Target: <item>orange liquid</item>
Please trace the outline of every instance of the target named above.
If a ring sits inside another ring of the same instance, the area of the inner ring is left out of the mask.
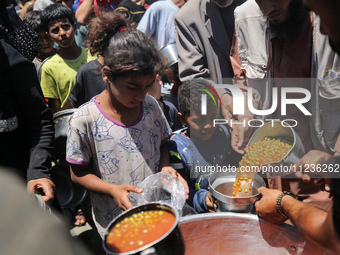
[[[114,226],[111,230],[106,239],[106,246],[111,252],[121,253],[133,251],[149,244],[165,235],[173,226],[175,224],[176,220],[175,216],[171,213],[166,211],[156,210],[151,210],[153,211],[140,212],[126,218]]]

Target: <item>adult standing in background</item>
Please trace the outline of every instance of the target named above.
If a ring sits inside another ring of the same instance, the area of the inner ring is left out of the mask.
[[[281,208],[281,212],[289,218],[297,228],[298,231],[306,238],[312,239],[321,245],[333,251],[333,253],[339,254],[340,226],[340,179],[332,172],[324,174],[324,181],[327,181],[326,176],[331,179],[331,193],[333,196],[333,205],[331,210],[327,212],[300,202],[294,199],[290,196],[283,196],[280,203],[277,203],[277,197],[278,193],[274,193],[275,191],[264,188],[258,189],[262,196],[261,200],[256,202],[255,206],[258,213],[261,214],[261,217],[271,222],[282,223],[286,217],[282,218],[282,214],[278,212],[277,207]],[[340,23],[340,0],[328,0],[324,1],[314,0],[304,0],[304,3],[313,11],[319,15],[321,21],[320,26],[321,33],[328,35],[330,43],[334,51],[340,54],[340,32],[338,27]],[[330,168],[340,163],[340,156],[333,157],[321,151],[309,151],[296,166],[301,166],[315,164],[329,164]],[[305,181],[311,181],[307,176],[303,176]]]
[[[176,32],[174,20],[174,16],[187,1],[188,0],[160,0],[151,5],[148,9],[139,23],[137,29],[148,35],[150,37],[154,38],[160,50],[161,49],[169,44],[176,42]]]
[[[214,0],[191,0],[175,15],[175,21],[177,36],[177,45],[179,60],[179,76],[182,81],[188,80],[195,77],[203,77],[212,79],[216,83],[223,83],[224,78],[233,78],[233,72],[229,56],[231,47],[234,30],[234,9],[245,2],[245,0],[224,0],[220,1]]]
[[[272,114],[266,115],[249,113],[245,115],[239,115],[237,119],[249,124],[249,120],[256,118],[264,120],[269,119],[288,119],[297,121],[294,129],[301,139],[306,152],[315,149],[334,154],[338,150],[335,146],[340,130],[340,112],[339,108],[340,100],[340,91],[333,89],[340,86],[340,78],[330,76],[340,65],[340,58],[329,46],[328,38],[319,32],[320,22],[319,17],[312,13],[304,5],[302,0],[248,0],[245,4],[235,9],[236,50],[231,52],[239,52],[230,58],[233,60],[235,74],[239,73],[241,77],[246,77],[247,85],[242,87],[245,95],[250,92],[253,99],[252,106],[259,110],[267,110],[273,103],[273,87],[277,88],[278,92],[276,98],[285,100],[282,92],[282,99],[280,92],[293,87],[310,92],[310,99],[303,105],[311,114],[305,114],[293,105],[288,105],[286,113],[282,113],[284,108],[279,103],[277,108]],[[306,203],[328,211],[331,206],[331,201],[325,186],[316,187],[312,184],[307,184],[295,178],[293,173],[280,177],[267,174],[269,188],[285,191],[290,191]],[[235,151],[243,153],[254,128],[247,124],[234,126],[232,136],[232,146]],[[289,100],[297,100],[301,99],[301,93],[289,93]]]
[[[33,193],[38,189],[42,189],[44,193],[42,196],[45,202],[52,202],[54,197],[54,184],[51,180],[49,172],[51,165],[51,153],[54,135],[54,126],[52,118],[52,114],[47,108],[41,90],[33,63],[24,58],[21,54],[2,40],[0,40],[0,147],[0,165],[10,167],[18,170],[19,175],[28,180],[27,187],[29,193]]]

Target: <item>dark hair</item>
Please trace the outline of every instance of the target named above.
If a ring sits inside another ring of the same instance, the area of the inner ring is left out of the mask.
[[[98,11],[98,16],[91,19],[87,27],[87,33],[86,40],[83,47],[87,47],[93,56],[96,52],[103,56],[104,51],[107,47],[109,43],[108,37],[112,37],[118,31],[117,28],[124,27],[129,27],[128,21],[123,15],[116,12],[108,11],[104,8],[100,8]]]
[[[44,26],[45,26],[45,30],[48,31],[49,27],[49,23],[58,19],[67,18],[72,25],[74,24],[74,21],[72,15],[72,11],[66,6],[62,4],[58,3],[47,6],[42,12],[41,15],[41,20]]]
[[[121,16],[115,16],[115,18],[109,19],[113,22],[111,23],[107,21],[108,15],[102,15],[97,18],[102,19],[100,23],[100,31],[98,26],[98,32],[96,38],[98,42],[97,48],[101,52],[104,59],[104,64],[109,67],[110,70],[104,69],[106,75],[114,79],[118,76],[128,76],[137,74],[140,75],[155,75],[165,68],[166,64],[166,60],[161,54],[153,40],[142,32],[127,26],[125,19]],[[118,14],[110,14],[114,16]],[[98,22],[93,24],[99,24]],[[92,45],[96,45],[93,42]]]
[[[207,79],[201,78],[194,78],[190,80],[183,82],[179,88],[178,95],[178,108],[180,112],[184,118],[189,117],[191,110],[197,112],[195,111],[200,111],[202,102],[201,95],[203,94],[207,94],[207,107],[216,107],[218,103],[218,99],[214,91],[211,90],[208,86],[213,87],[213,83]],[[208,90],[209,94],[206,92]]]
[[[45,28],[41,20],[41,11],[33,11],[26,13],[24,16],[23,21],[27,23],[35,32],[41,32],[45,31]]]

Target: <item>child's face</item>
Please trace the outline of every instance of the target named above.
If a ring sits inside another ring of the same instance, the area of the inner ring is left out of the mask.
[[[38,42],[42,45],[41,52],[47,54],[53,51],[54,42],[50,37],[47,32],[37,32],[38,38]]]
[[[191,111],[190,117],[185,118],[184,123],[188,128],[188,130],[190,134],[190,138],[196,140],[206,141],[210,139],[214,133],[216,129],[217,128],[213,126],[213,123],[214,119],[218,119],[218,112],[217,107],[207,107],[207,114],[202,116],[200,111]]]
[[[57,43],[61,48],[67,48],[73,45],[75,41],[74,35],[75,31],[75,29],[74,24],[71,24],[70,21],[66,18],[61,18],[49,23],[49,34],[53,41]]]
[[[146,95],[149,89],[153,84],[155,80],[155,75],[148,76],[144,75],[135,75],[127,77],[121,76],[109,81],[109,91],[119,104],[118,106],[122,106],[128,108],[133,108],[139,106],[140,102],[144,101]]]

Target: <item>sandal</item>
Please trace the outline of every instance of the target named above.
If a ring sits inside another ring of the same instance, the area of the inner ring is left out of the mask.
[[[76,217],[75,215],[76,222],[75,220],[74,225],[80,227],[80,226],[84,226],[86,224],[86,220],[83,213],[81,209],[80,208],[77,212]]]

